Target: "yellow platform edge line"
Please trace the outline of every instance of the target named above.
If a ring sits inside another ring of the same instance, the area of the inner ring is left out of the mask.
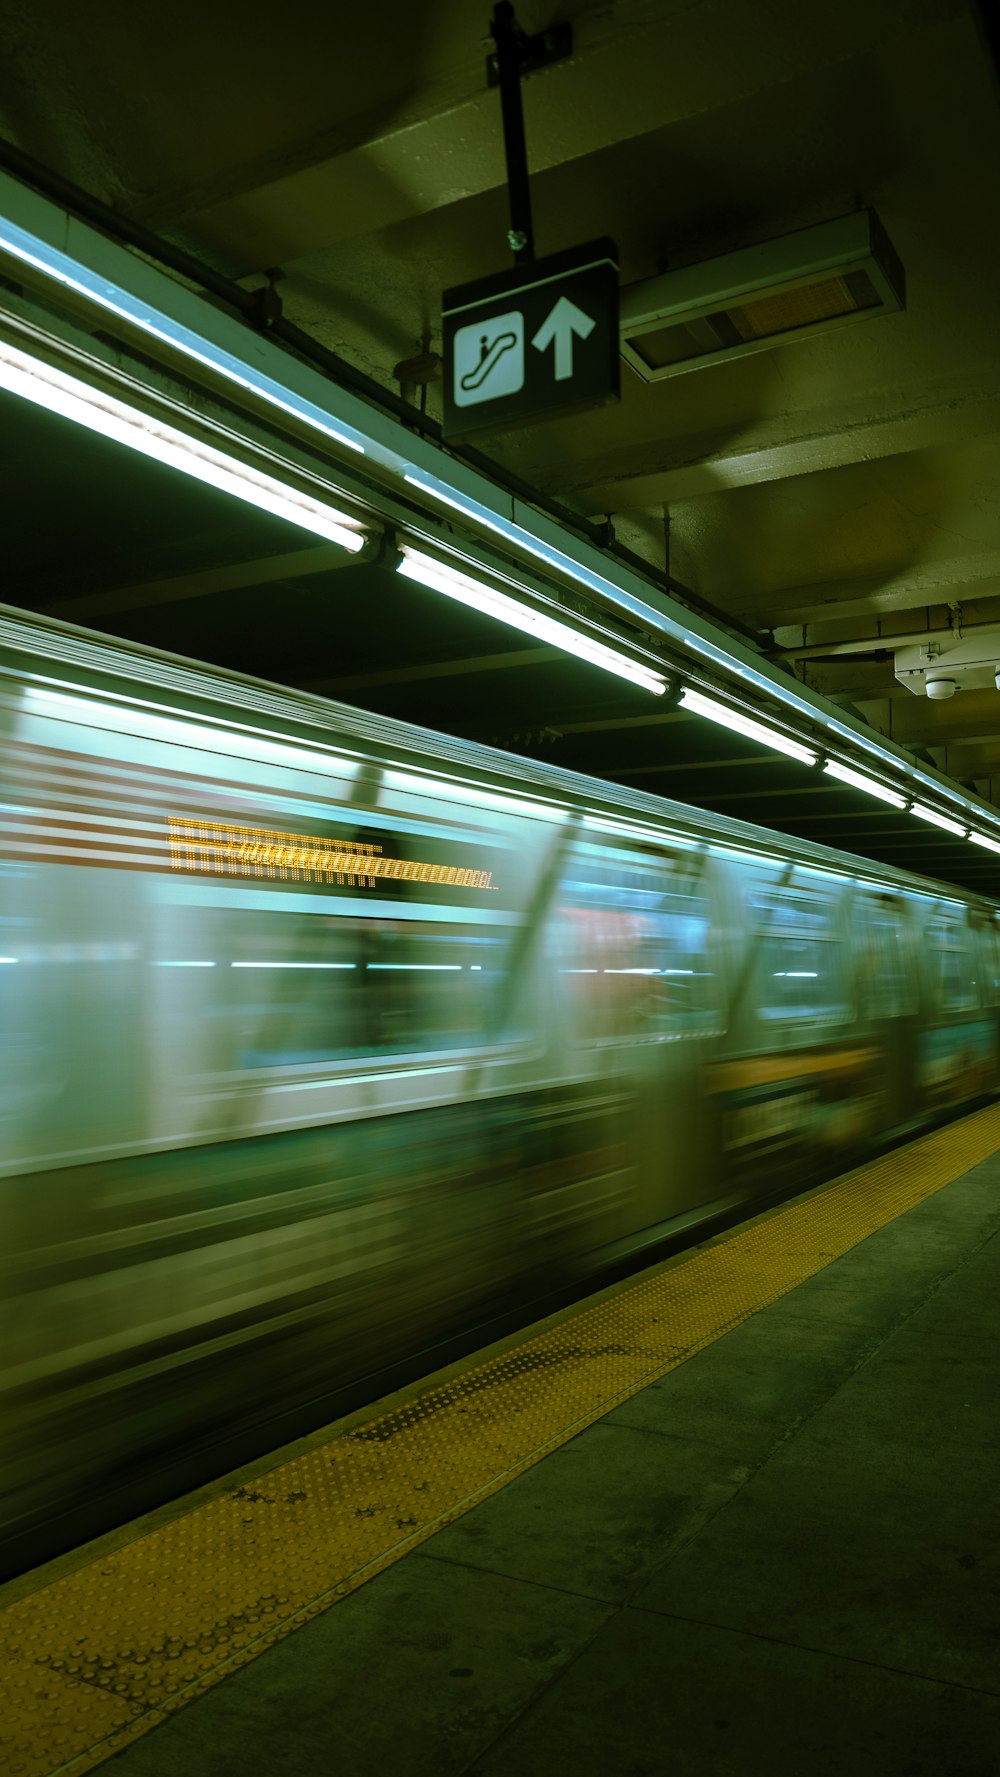
[[[381,1571],[591,1424],[995,1152],[1000,1144],[1000,1106],[990,1106],[793,1200],[518,1334],[487,1354],[302,1440],[291,1460],[251,1465],[199,1504],[113,1548],[99,1541],[89,1562],[52,1580],[40,1569],[38,1588],[0,1608],[0,1654],[7,1696],[0,1728],[0,1766],[8,1777],[52,1777],[91,1769]]]

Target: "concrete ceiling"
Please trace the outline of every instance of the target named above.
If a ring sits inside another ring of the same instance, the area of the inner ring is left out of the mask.
[[[979,688],[935,704],[896,683],[892,636],[947,640],[970,624],[1000,621],[1000,101],[988,25],[971,0],[783,0],[519,0],[525,30],[572,22],[573,55],[524,83],[538,252],[609,233],[619,244],[624,284],[865,207],[875,208],[907,271],[906,310],[648,386],[626,368],[618,407],[476,440],[496,468],[577,517],[611,523],[606,535],[740,626],[803,681],[1000,805],[1000,694]],[[0,68],[0,135],[39,163],[252,290],[273,281],[289,321],[397,400],[394,366],[439,341],[440,290],[507,266],[507,205],[498,98],[484,81],[490,6],[465,0],[377,0],[363,8],[178,3],[156,21],[123,0],[89,11],[67,1],[1,0],[8,54]],[[329,553],[274,521],[231,504],[5,398],[0,406],[8,601],[339,697],[1000,893],[1000,861],[835,786],[806,785],[795,767],[679,713],[651,713],[646,698],[367,565],[332,573]],[[434,425],[440,388],[431,384],[413,426]]]

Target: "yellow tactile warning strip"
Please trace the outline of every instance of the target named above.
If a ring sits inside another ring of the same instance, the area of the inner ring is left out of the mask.
[[[394,1409],[340,1432],[244,1483],[10,1605],[0,1614],[0,1667],[7,1696],[0,1723],[0,1766],[8,1777],[40,1777],[89,1769],[369,1578],[627,1398],[811,1276],[870,1234],[993,1153],[1000,1145],[999,1105],[936,1132],[604,1296]]]

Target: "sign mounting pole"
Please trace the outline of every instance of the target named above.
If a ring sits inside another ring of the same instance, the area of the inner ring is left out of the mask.
[[[572,34],[569,24],[555,25],[532,39],[517,26],[512,0],[495,0],[491,31],[495,50],[487,59],[487,82],[500,87],[510,209],[508,241],[516,263],[513,269],[446,290],[442,298],[443,437],[449,439],[613,401],[619,398],[619,304],[617,247],[604,236],[535,260],[520,78],[572,55]]]
[[[534,243],[529,180],[521,91],[521,33],[517,27],[512,0],[496,0],[490,28],[496,48],[495,64],[500,92],[510,211],[510,225],[507,238],[516,262],[522,263],[534,261]]]

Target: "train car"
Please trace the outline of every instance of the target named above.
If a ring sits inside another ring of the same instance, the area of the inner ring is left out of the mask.
[[[662,1243],[842,1169],[875,1144],[998,1088],[1000,925],[992,903],[703,812],[0,608],[0,730],[4,749],[0,865],[0,1204],[4,1366],[0,1391],[0,1537],[8,1572],[376,1395],[517,1311],[524,1317]]]

